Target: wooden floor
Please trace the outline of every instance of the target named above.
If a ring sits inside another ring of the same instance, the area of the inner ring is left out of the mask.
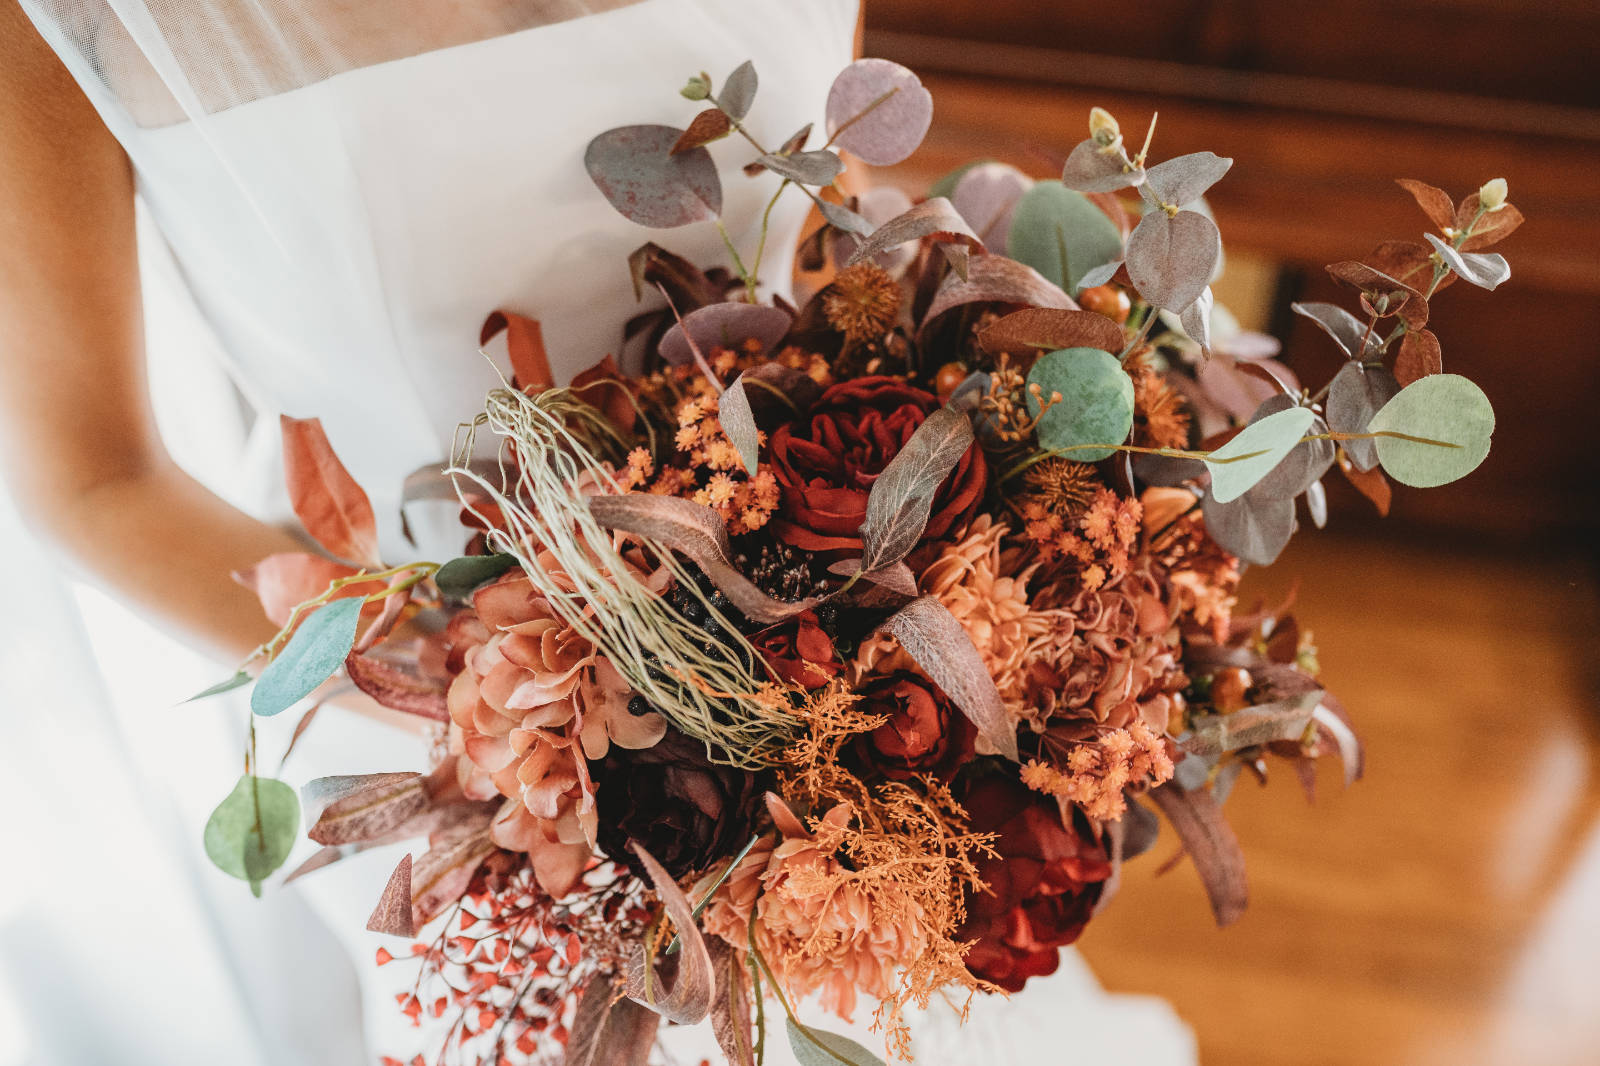
[[[1318,636],[1325,680],[1357,717],[1369,749],[1367,780],[1342,793],[1332,760],[1324,761],[1319,803],[1308,809],[1290,773],[1263,789],[1241,782],[1228,806],[1250,861],[1252,905],[1244,920],[1225,932],[1210,927],[1201,888],[1186,864],[1159,878],[1153,869],[1174,850],[1170,834],[1129,874],[1124,892],[1079,945],[1110,989],[1166,996],[1195,1029],[1207,1064],[1358,1064],[1362,1066],[1573,1066],[1600,1063],[1600,706],[1596,698],[1596,588],[1585,561],[1450,554],[1307,531],[1277,566],[1248,575],[1246,587],[1270,599],[1301,578],[1299,619]]]

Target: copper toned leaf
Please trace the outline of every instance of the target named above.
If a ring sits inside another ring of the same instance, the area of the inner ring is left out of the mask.
[[[1397,183],[1411,194],[1433,225],[1441,232],[1453,225],[1455,213],[1455,206],[1448,194],[1442,189],[1418,180],[1410,179],[1397,179]]]
[[[607,975],[601,973],[591,978],[579,998],[562,1062],[566,1066],[645,1066],[655,1043],[661,1017],[624,996]]]
[[[420,928],[461,898],[485,859],[496,850],[490,838],[489,823],[493,816],[492,808],[474,812],[472,817],[435,834],[430,841],[430,847],[415,864],[412,877],[413,921]]]
[[[1392,489],[1381,469],[1374,468],[1369,471],[1362,471],[1355,467],[1346,454],[1342,454],[1338,463],[1342,472],[1353,487],[1372,502],[1380,516],[1387,516],[1392,502]]]
[[[1429,375],[1442,373],[1442,352],[1438,339],[1431,331],[1425,329],[1417,331],[1409,331],[1402,337],[1394,366],[1394,375],[1400,385],[1404,386]]]
[[[944,245],[958,244],[981,254],[985,247],[948,200],[941,198],[933,198],[916,205],[897,217],[876,228],[861,241],[849,260],[851,265],[905,243],[929,237]]]
[[[480,330],[479,347],[486,346],[501,333],[505,333],[508,357],[512,370],[514,385],[526,391],[537,391],[552,387],[554,381],[542,335],[542,329],[538,321],[513,312],[497,310],[489,315]]]
[[[675,155],[713,142],[727,136],[733,127],[728,116],[723,110],[716,108],[709,108],[698,114],[672,147],[671,154]]]
[[[761,591],[733,565],[725,522],[714,509],[685,499],[648,494],[591,497],[589,507],[596,520],[605,528],[633,533],[688,556],[744,616],[767,625],[783,621],[820,603],[816,598],[791,602],[780,601]]]
[[[1381,244],[1363,259],[1367,265],[1413,289],[1424,290],[1431,285],[1434,272],[1431,247],[1416,241],[1388,241]],[[1455,281],[1454,277],[1447,274],[1434,289],[1435,294]]]
[[[1094,312],[1053,308],[1027,308],[1004,316],[978,332],[978,341],[983,348],[993,354],[1004,353],[1030,355],[1038,351],[1085,347],[1098,349],[1114,354],[1121,352],[1127,339],[1122,328],[1109,318]]]
[[[403,858],[391,875],[366,925],[367,931],[410,938],[416,935],[411,898],[412,855],[408,853]]]
[[[716,981],[711,1003],[711,1018],[713,1033],[730,1066],[755,1066],[751,1002],[752,993],[744,955],[719,937],[714,937],[708,943]]]
[[[596,137],[587,145],[585,164],[592,181],[617,211],[637,224],[654,228],[670,228],[718,218],[722,207],[722,189],[715,165],[708,151],[700,147],[673,154],[672,150],[684,131],[656,124],[615,128]]]
[[[830,88],[826,107],[827,127],[831,141],[872,166],[887,166],[899,163],[911,155],[921,143],[932,121],[933,99],[914,72],[889,60],[865,57],[849,65],[836,78]]]
[[[917,599],[890,617],[880,628],[898,639],[909,655],[977,727],[980,741],[991,752],[1015,761],[1019,760],[1015,729],[993,679],[967,633],[951,613],[938,599],[926,596]]]
[[[287,625],[294,608],[327,591],[332,581],[351,576],[357,572],[353,568],[310,553],[290,553],[273,554],[247,570],[232,575],[235,581],[254,592],[260,600],[265,616],[277,626]],[[345,586],[339,590],[338,596],[345,597],[375,593],[384,588],[381,580]]]
[[[1461,252],[1474,252],[1493,246],[1519,228],[1524,219],[1520,211],[1511,204],[1505,204],[1498,209],[1485,214],[1477,223],[1471,236],[1461,243]]]
[[[429,804],[424,777],[415,771],[361,775],[346,775],[315,779],[302,788],[305,816],[312,823],[307,835],[315,842],[326,845],[339,845],[384,839],[424,810]]]
[[[692,361],[694,346],[707,355],[717,347],[732,348],[751,338],[760,344],[760,354],[766,354],[788,331],[792,318],[786,311],[773,307],[730,301],[710,304],[688,313],[663,336],[659,349],[662,359],[674,365],[685,365]]]
[[[439,722],[449,722],[446,698],[448,684],[445,679],[425,676],[414,662],[397,662],[384,658],[352,652],[345,660],[346,673],[357,688],[384,707]]]
[[[280,418],[285,474],[291,506],[308,533],[332,555],[362,565],[380,565],[375,516],[369,499],[336,456],[318,419],[296,419],[285,415]]]
[[[693,906],[671,877],[645,848],[636,841],[629,845],[643,864],[658,898],[676,930],[680,950],[663,965],[646,958],[642,945],[630,961],[627,976],[627,993],[629,998],[663,1017],[680,1024],[695,1024],[708,1016],[716,982],[708,947],[696,921]],[[654,967],[647,975],[646,966]]]
[[[917,546],[927,525],[934,495],[975,441],[969,418],[946,406],[931,413],[872,484],[861,529],[864,570],[875,571],[901,560]]]
[[[1241,917],[1247,906],[1248,894],[1243,855],[1236,836],[1225,820],[1220,805],[1208,788],[1186,791],[1173,782],[1150,791],[1150,797],[1167,817],[1193,862],[1208,896],[1218,925],[1227,926]]]

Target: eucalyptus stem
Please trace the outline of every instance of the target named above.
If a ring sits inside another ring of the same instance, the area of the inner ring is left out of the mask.
[[[768,238],[770,217],[773,209],[787,187],[791,184],[790,179],[784,178],[764,209],[761,220],[761,225],[757,247],[752,269],[756,276],[758,282],[766,243]]]
[[[757,301],[757,286],[756,279],[746,268],[740,255],[729,234],[720,215],[716,220],[716,226],[729,253],[733,260],[737,272],[745,287],[749,301],[753,304]]]

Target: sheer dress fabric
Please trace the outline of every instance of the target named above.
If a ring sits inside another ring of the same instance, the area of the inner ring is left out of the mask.
[[[401,539],[398,490],[406,473],[449,456],[458,423],[471,417],[501,372],[476,346],[487,312],[502,307],[540,320],[558,381],[618,349],[623,323],[638,311],[624,257],[647,239],[707,265],[727,256],[713,226],[650,232],[619,218],[588,181],[581,159],[589,138],[610,126],[654,122],[684,126],[695,110],[675,90],[701,69],[717,78],[751,58],[762,81],[750,122],[758,138],[776,143],[821,114],[832,76],[851,59],[857,0],[21,0],[37,28],[62,57],[136,167],[147,300],[166,308],[153,325],[149,357],[164,433],[178,458],[225,498],[268,520],[288,519],[279,470],[277,414],[321,418],[338,453],[373,497],[386,559],[439,558],[460,549],[453,507],[417,505],[408,513],[419,548]],[[111,720],[91,740],[126,765],[137,792],[129,809],[159,827],[160,847],[138,879],[149,925],[167,930],[213,1002],[144,996],[143,1023],[116,1061],[352,1064],[354,1055],[408,1057],[421,1045],[392,999],[411,976],[371,964],[380,940],[362,927],[403,845],[354,856],[256,904],[241,885],[198,862],[200,825],[236,774],[244,701],[171,707],[207,680],[205,663],[95,593],[79,594],[106,686],[94,712]],[[347,714],[322,715],[283,770],[285,780],[421,767],[426,742]],[[776,178],[740,175],[747,153],[732,140],[712,147],[724,173],[726,226],[735,245],[750,249]],[[1161,1036],[1146,1063],[1190,1061],[1189,1035],[1160,1004],[1118,1000]],[[807,209],[803,198],[788,196],[772,215],[767,262],[789,262]],[[1041,986],[1046,1000],[1112,1009],[1072,955],[1061,977]],[[919,1041],[919,1062],[979,1062],[980,1049],[934,1027],[939,1036]],[[673,1032],[664,1045],[677,1062],[717,1061],[706,1033]],[[199,1015],[207,1032],[237,1030],[237,1052],[218,1060],[216,1043],[183,1036]],[[283,751],[294,714],[262,722],[262,751]],[[105,1055],[65,1049],[49,1063],[107,1062]],[[1008,1036],[1016,1055],[1047,1034]]]

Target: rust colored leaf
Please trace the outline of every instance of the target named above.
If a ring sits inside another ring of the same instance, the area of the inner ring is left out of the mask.
[[[652,242],[648,242],[631,252],[628,261],[636,299],[642,299],[646,288],[660,287],[666,291],[673,306],[686,310],[692,310],[723,299],[722,290],[716,285],[694,264]]]
[[[688,127],[673,145],[669,154],[676,155],[689,150],[701,147],[727,136],[732,128],[731,120],[725,112],[717,108],[710,108],[697,114]]]
[[[633,841],[630,846],[643,864],[659,900],[676,929],[680,949],[664,966],[646,959],[642,945],[630,961],[627,976],[627,993],[629,998],[663,1017],[680,1024],[695,1024],[707,1017],[716,983],[709,950],[697,923],[692,904],[669,875],[646,849]],[[653,972],[647,976],[645,966],[655,966]]]
[[[474,811],[473,817],[436,834],[430,842],[430,849],[416,862],[412,878],[413,921],[420,929],[462,896],[481,864],[495,849],[488,832],[493,810]]]
[[[758,466],[759,432],[750,400],[747,394],[743,372],[722,392],[718,402],[718,417],[724,431],[736,449],[748,475],[755,477]]]
[[[1186,791],[1173,782],[1150,791],[1149,795],[1165,815],[1179,837],[1193,862],[1208,896],[1218,925],[1227,926],[1241,917],[1247,906],[1248,894],[1243,855],[1236,836],[1225,820],[1220,806],[1208,788]]]
[[[1442,189],[1418,180],[1410,179],[1397,179],[1397,183],[1411,194],[1431,222],[1441,232],[1454,224],[1455,206],[1448,194]]]
[[[945,406],[931,413],[874,481],[869,494],[865,517],[861,527],[864,570],[875,571],[901,560],[917,546],[926,527],[935,493],[952,472],[975,440],[969,418]]]
[[[761,591],[733,565],[725,522],[712,508],[685,499],[647,494],[630,494],[592,497],[589,501],[591,513],[604,528],[633,533],[688,556],[730,601],[738,611],[754,621],[769,624],[781,622],[820,603],[814,598],[792,602],[780,601]]]
[[[1429,375],[1442,373],[1442,351],[1438,339],[1431,331],[1425,329],[1417,331],[1409,331],[1402,337],[1394,366],[1394,375],[1399,385],[1404,386]]]
[[[1355,466],[1344,453],[1339,458],[1340,469],[1352,486],[1371,501],[1381,516],[1388,516],[1392,499],[1392,489],[1381,468],[1374,468],[1368,471],[1362,471]]]
[[[1464,252],[1474,252],[1490,247],[1504,239],[1517,229],[1524,221],[1523,214],[1509,202],[1496,211],[1487,213],[1478,222],[1474,233],[1462,243],[1460,250]],[[1475,195],[1468,199],[1475,201]]]
[[[326,591],[333,580],[351,576],[357,572],[354,568],[308,553],[280,553],[269,556],[249,569],[233,575],[234,580],[256,594],[268,619],[279,627],[286,625],[294,608]],[[347,586],[340,591],[335,598],[369,594],[382,590],[383,584],[380,580]]]
[[[926,596],[913,601],[889,618],[880,628],[897,638],[910,656],[977,727],[980,739],[990,750],[1016,762],[1019,758],[1015,731],[996,685],[967,633],[947,608],[935,598]]]
[[[1426,289],[1431,283],[1434,271],[1431,248],[1422,242],[1412,241],[1388,241],[1381,244],[1363,259],[1367,265],[1413,289],[1420,290]],[[1435,295],[1456,280],[1453,275],[1446,275],[1435,290]]]
[[[638,411],[633,401],[624,375],[611,354],[607,355],[593,366],[575,375],[570,388],[585,402],[599,409],[618,430],[626,435],[634,429],[638,416]]]
[[[979,343],[990,353],[1033,354],[1040,350],[1050,351],[1078,347],[1094,348],[1114,354],[1120,353],[1126,342],[1124,330],[1108,317],[1088,311],[1053,308],[1026,308],[1007,315],[978,332]]]
[[[725,941],[718,937],[708,941],[716,982],[711,1003],[711,1018],[713,1033],[730,1066],[755,1066],[750,987],[747,967],[742,953],[735,950]]]
[[[562,1062],[567,1066],[645,1066],[655,1042],[660,1016],[625,997],[606,974],[596,974],[585,987],[579,999]]]
[[[1062,289],[1026,265],[1005,257],[982,254],[971,256],[967,277],[948,276],[935,295],[923,319],[921,328],[925,331],[941,315],[957,307],[974,303],[997,303],[1025,307],[1042,307],[1077,310],[1077,305]]]
[[[858,244],[849,261],[852,265],[905,243],[929,237],[944,246],[948,255],[953,244],[978,253],[984,253],[984,245],[950,201],[940,196],[915,205],[907,211],[876,228]],[[967,276],[957,258],[951,258],[952,264],[963,277]],[[966,265],[970,271],[970,260]]]
[[[411,902],[412,855],[407,853],[393,872],[366,926],[367,931],[412,938],[416,933]]]
[[[480,331],[480,348],[503,332],[506,336],[508,355],[513,374],[513,385],[527,392],[535,392],[550,388],[554,383],[542,334],[542,327],[538,321],[513,312],[497,310],[489,315]]]
[[[315,842],[326,845],[338,845],[379,840],[388,837],[430,805],[423,776],[417,773],[382,773],[318,778],[302,789],[306,818],[312,822],[308,835]]]
[[[380,566],[375,517],[369,498],[337,458],[318,419],[297,419],[284,415],[280,420],[286,481],[292,508],[308,533],[333,556],[362,565]]]
[[[440,722],[449,722],[449,716],[446,704],[447,683],[444,679],[424,676],[414,663],[400,663],[369,655],[353,653],[345,660],[345,669],[351,680],[360,690],[384,707]]]

